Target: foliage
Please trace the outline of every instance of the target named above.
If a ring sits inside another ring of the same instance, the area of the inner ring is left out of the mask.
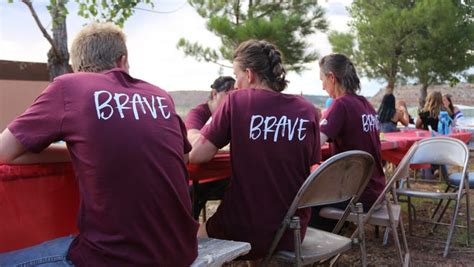
[[[342,53],[346,55],[351,58],[355,56],[354,42],[355,36],[350,33],[345,33],[333,31],[328,34],[328,39],[332,47],[333,52],[340,53]]]
[[[329,39],[334,51],[339,51],[352,55],[357,64],[367,77],[387,80],[387,89],[392,90],[396,81],[412,79],[414,78],[423,85],[425,95],[427,86],[436,82],[455,81],[454,76],[473,65],[473,42],[472,5],[470,1],[446,0],[401,0],[397,1],[385,0],[355,0],[349,10],[352,17],[351,28],[354,35],[347,33],[331,33]],[[355,39],[357,47],[353,43]]]
[[[51,16],[53,22],[52,27],[52,36],[43,25],[38,16],[31,0],[21,0],[29,9],[38,27],[47,41],[51,44],[51,49],[48,53],[48,70],[51,80],[58,76],[71,71],[68,64],[69,58],[69,53],[67,47],[67,41],[66,18],[69,13],[66,7],[68,0],[50,0],[47,8]],[[75,0],[79,5],[78,15],[98,21],[110,21],[122,27],[125,21],[134,14],[134,8],[141,3],[153,6],[153,0]],[[13,3],[13,0],[8,0],[8,3]]]
[[[452,1],[438,0],[425,0],[418,2],[413,10],[413,16],[417,25],[416,34],[409,40],[408,44],[414,52],[410,56],[410,68],[403,73],[409,77],[415,77],[422,84],[427,86],[431,84],[446,81],[454,82],[457,78],[454,75],[474,65],[474,56],[471,51],[474,47],[474,25],[466,12],[463,6]]]
[[[220,38],[221,44],[218,50],[203,46],[198,43],[192,43],[184,38],[180,39],[177,45],[185,54],[193,57],[200,61],[219,63],[224,60],[232,62],[233,58],[233,51],[238,44],[249,39],[264,39],[275,44],[282,51],[288,70],[299,72],[305,69],[304,64],[315,60],[319,57],[316,51],[310,50],[310,46],[306,38],[318,30],[325,31],[329,25],[324,17],[324,10],[317,4],[317,0],[297,0],[275,1],[251,0],[244,6],[243,1],[209,0],[189,0],[190,4],[195,8],[199,15],[207,20],[207,29]]]
[[[85,18],[93,18],[97,20],[102,21],[112,22],[118,26],[122,27],[127,19],[134,14],[135,8],[140,3],[151,5],[153,7],[154,5],[153,0],[87,0],[75,0],[79,5],[79,10],[77,14]]]

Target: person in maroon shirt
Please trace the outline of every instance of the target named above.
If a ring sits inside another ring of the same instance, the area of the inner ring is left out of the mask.
[[[78,218],[79,233],[75,238],[69,237],[60,238],[31,248],[0,254],[0,266],[12,266],[21,263],[26,265],[47,264],[86,266],[189,266],[197,256],[197,222],[191,217],[191,203],[188,191],[186,160],[191,147],[187,139],[185,126],[176,112],[171,97],[162,89],[128,75],[127,49],[123,32],[115,25],[108,23],[94,23],[87,26],[76,36],[71,49],[72,65],[75,73],[58,76],[22,115],[15,119],[1,135],[0,150],[0,163],[16,163],[49,162],[71,160],[75,171],[81,197]],[[52,143],[63,139],[67,145],[68,153],[65,146],[48,146]]]
[[[309,174],[311,166],[320,161],[319,118],[315,107],[300,96],[291,95],[280,93],[288,86],[285,77],[286,72],[282,64],[280,51],[273,45],[265,41],[250,40],[240,44],[234,54],[233,68],[236,79],[236,90],[231,92],[217,109],[210,124],[206,126],[198,133],[188,135],[193,147],[190,156],[190,163],[201,163],[211,160],[215,153],[230,142],[232,173],[230,184],[217,211],[206,223],[201,225],[198,235],[224,239],[249,242],[252,248],[250,253],[240,259],[258,260],[267,253],[272,240],[297,192]],[[293,250],[293,237],[291,232],[287,231],[277,249]],[[310,215],[310,209],[303,209],[298,211],[301,221],[301,231],[303,238]]]
[[[229,92],[231,92],[234,88],[235,79],[229,76],[220,76],[215,80],[211,86],[211,90],[209,98],[206,102],[199,105],[192,109],[186,116],[185,124],[189,134],[198,133],[209,120],[216,109],[223,101]],[[197,187],[194,193],[197,198],[194,202],[193,211],[193,215],[197,220],[201,211],[205,206],[208,200],[222,200],[223,194],[229,183],[228,176],[227,179],[223,179],[190,186],[190,191],[193,192],[193,186]]]
[[[350,150],[361,150],[370,153],[374,158],[376,163],[372,177],[367,186],[360,199],[365,210],[369,209],[375,201],[383,189],[385,184],[385,179],[382,165],[381,152],[381,147],[379,137],[379,124],[376,112],[366,98],[356,94],[360,89],[360,82],[353,64],[344,54],[331,54],[324,57],[319,61],[320,71],[320,77],[323,87],[334,100],[320,123],[321,134],[321,145],[329,141],[332,154],[333,155]],[[333,220],[329,220],[319,217],[320,206],[312,208],[312,216],[310,225],[320,229],[331,231],[337,222]],[[341,203],[336,207],[345,207],[348,203]]]

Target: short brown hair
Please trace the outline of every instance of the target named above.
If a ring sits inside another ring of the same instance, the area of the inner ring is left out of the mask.
[[[93,23],[84,27],[76,36],[71,47],[71,55],[72,67],[75,72],[99,72],[114,68],[117,59],[124,55],[127,55],[126,40],[124,33],[119,27],[111,23]]]

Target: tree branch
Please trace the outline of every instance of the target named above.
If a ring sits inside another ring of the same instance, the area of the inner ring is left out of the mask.
[[[53,40],[49,34],[41,23],[34,8],[33,7],[32,2],[29,0],[22,0],[22,1],[29,9],[37,25],[43,34],[43,35],[48,41],[51,45],[53,51],[56,57],[60,59],[62,58],[60,55],[59,51],[57,49]]]

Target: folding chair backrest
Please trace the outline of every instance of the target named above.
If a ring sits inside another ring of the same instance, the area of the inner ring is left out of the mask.
[[[465,143],[457,139],[452,138],[448,137],[433,137],[435,138],[424,139],[418,142],[418,147],[415,152],[411,159],[410,164],[417,164],[428,163],[442,165],[446,164],[448,165],[464,167],[467,166],[469,155],[469,151]]]
[[[331,204],[346,201],[357,195],[359,197],[371,177],[374,164],[374,159],[369,153],[358,150],[351,150],[336,155],[327,160],[322,164],[313,172],[309,176],[298,192],[287,214],[293,214],[297,208],[301,208],[313,206]]]

